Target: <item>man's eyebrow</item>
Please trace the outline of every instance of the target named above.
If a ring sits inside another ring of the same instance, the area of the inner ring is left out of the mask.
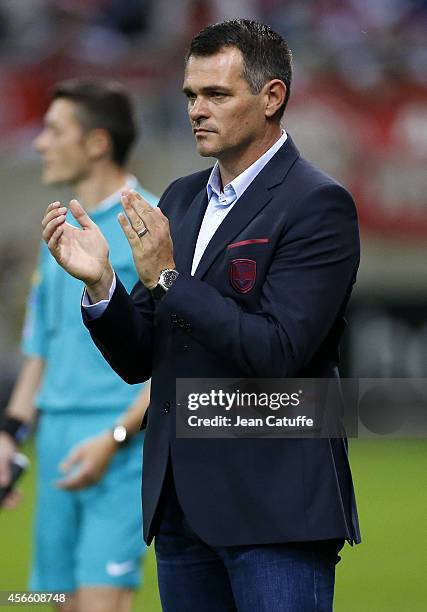
[[[212,85],[200,88],[200,92],[203,94],[209,94],[219,92],[217,93],[222,93],[226,94],[231,92],[230,88],[219,85]],[[183,87],[182,91],[185,95],[194,94],[194,92],[191,88],[187,87]]]

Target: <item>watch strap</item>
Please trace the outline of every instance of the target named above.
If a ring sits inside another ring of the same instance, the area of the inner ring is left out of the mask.
[[[8,434],[13,438],[16,443],[20,443],[24,441],[28,435],[30,427],[23,421],[19,419],[5,415],[0,418],[0,431],[6,432]]]
[[[152,296],[155,300],[159,300],[167,293],[167,289],[158,283],[155,287],[150,290]]]

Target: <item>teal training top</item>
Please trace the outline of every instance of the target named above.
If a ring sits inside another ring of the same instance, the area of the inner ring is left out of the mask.
[[[42,242],[38,266],[33,278],[27,309],[22,342],[22,351],[28,356],[39,356],[45,360],[45,368],[40,388],[35,400],[36,407],[42,411],[96,410],[122,412],[132,403],[143,385],[128,385],[112,370],[94,344],[82,321],[80,304],[83,290],[82,282],[72,277],[57,264],[46,245]],[[109,198],[89,214],[100,228],[109,243],[111,263],[129,293],[138,279],[129,245],[116,217],[122,210],[118,194],[113,199]],[[157,203],[157,198],[136,184],[135,189],[154,207]],[[69,211],[66,220],[73,225],[78,225]]]

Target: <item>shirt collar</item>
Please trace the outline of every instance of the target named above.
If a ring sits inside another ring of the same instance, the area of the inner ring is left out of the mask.
[[[267,151],[250,166],[228,184],[225,186],[223,191],[228,201],[233,195],[233,201],[239,198],[264,167],[283,145],[287,138],[287,133],[282,129],[282,135]],[[208,202],[211,198],[213,192],[219,199],[221,195],[221,181],[218,162],[216,162],[211,172],[207,185]]]
[[[94,208],[90,212],[91,215],[106,211],[112,207],[120,201],[121,194],[123,190],[128,189],[136,189],[137,185],[137,180],[135,176],[129,173],[126,178],[124,185],[118,190],[103,200]]]

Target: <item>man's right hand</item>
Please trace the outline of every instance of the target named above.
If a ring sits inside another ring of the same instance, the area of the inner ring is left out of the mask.
[[[12,438],[8,433],[0,432],[0,487],[4,487],[8,486],[11,478],[11,465],[16,449],[16,445]],[[20,491],[12,490],[3,500],[1,503],[1,507],[7,509],[13,509],[17,507],[21,500],[22,496]]]
[[[71,200],[69,205],[72,215],[82,228],[77,228],[66,222],[66,208],[61,206],[60,202],[55,202],[49,205],[42,222],[43,232],[43,238],[52,254],[60,265],[71,275],[81,280],[87,285],[90,295],[101,299],[106,298],[113,279],[113,272],[108,258],[109,252],[107,241],[98,227],[89,217],[77,200]]]
[[[2,431],[0,434],[0,487],[5,487],[9,484],[11,477],[11,463],[16,450],[16,445],[14,441],[11,436],[7,433]]]

